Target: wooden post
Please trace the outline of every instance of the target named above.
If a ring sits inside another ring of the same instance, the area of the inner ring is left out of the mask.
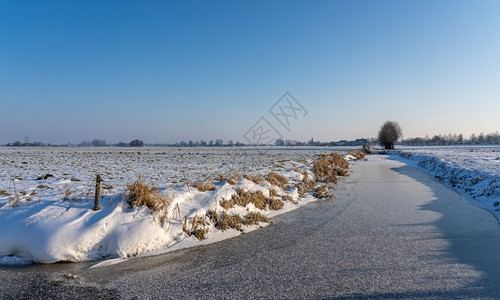
[[[94,206],[93,210],[96,211],[100,210],[99,201],[101,194],[101,185],[102,179],[100,175],[97,175],[96,182],[95,195]]]
[[[185,216],[183,224],[182,231],[188,232],[187,231],[187,216]]]

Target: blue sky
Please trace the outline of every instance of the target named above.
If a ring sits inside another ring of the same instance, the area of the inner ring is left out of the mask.
[[[168,142],[218,138],[244,141],[243,135],[261,117],[266,117],[285,138],[303,140],[311,138],[324,141],[374,136],[385,120],[398,120],[406,137],[451,133],[485,133],[500,130],[500,1],[152,1],[0,1],[0,140],[1,144],[25,138],[53,143],[76,143],[97,138],[115,142],[138,138],[148,142]],[[307,116],[293,120],[288,132],[276,122],[267,110],[288,90],[307,110]]]

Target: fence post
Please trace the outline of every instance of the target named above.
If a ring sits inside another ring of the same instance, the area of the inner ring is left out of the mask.
[[[93,210],[96,211],[100,210],[99,201],[101,194],[101,184],[102,180],[101,175],[97,175],[96,181],[95,196],[94,202],[94,206]]]

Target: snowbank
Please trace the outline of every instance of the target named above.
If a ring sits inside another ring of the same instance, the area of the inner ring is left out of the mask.
[[[465,195],[469,196],[477,201],[479,206],[492,210],[498,210],[500,207],[500,147],[449,147],[447,148],[438,147],[434,148],[428,148],[410,149],[390,152],[403,159],[408,163],[419,168],[432,175],[438,180],[443,182]]]
[[[23,196],[22,201],[12,204],[12,196],[0,195],[0,264],[51,263],[61,261],[74,262],[117,258],[164,253],[182,248],[215,242],[266,226],[265,222],[256,222],[252,225],[242,226],[241,230],[231,229],[219,230],[209,221],[203,226],[204,238],[200,241],[187,230],[194,227],[194,219],[201,216],[206,220],[207,211],[211,210],[244,217],[252,212],[257,212],[266,217],[272,217],[295,209],[316,199],[313,192],[299,194],[298,185],[304,178],[304,172],[308,172],[311,178],[315,177],[304,164],[301,168],[287,169],[278,172],[291,183],[284,189],[270,184],[267,180],[257,183],[240,176],[232,185],[226,180],[215,181],[215,189],[210,191],[200,191],[193,187],[183,184],[165,186],[160,190],[172,199],[168,212],[168,221],[163,223],[147,207],[131,208],[123,198],[127,187],[114,188],[112,193],[106,194],[100,202],[102,208],[97,211],[92,211],[93,201],[86,197],[77,196],[64,198],[58,186],[65,186],[66,181],[55,178],[35,182],[40,186],[31,189],[41,194],[29,193]],[[280,210],[271,210],[269,206],[259,209],[252,203],[242,206],[235,205],[229,209],[221,207],[221,201],[230,199],[241,190],[253,192],[259,191],[266,197],[275,197],[285,200]],[[13,184],[17,181],[21,183],[21,179],[14,179]]]

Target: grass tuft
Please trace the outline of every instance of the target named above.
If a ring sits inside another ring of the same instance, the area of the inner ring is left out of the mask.
[[[353,156],[356,157],[357,160],[361,160],[365,158],[366,154],[363,150],[359,150],[353,151],[354,150],[350,151],[349,152],[348,154]]]
[[[288,184],[288,182],[287,178],[281,175],[274,172],[269,172],[267,175],[267,179],[270,184],[273,185],[280,187],[282,189],[284,189],[286,184]]]
[[[261,174],[256,175],[247,174],[243,175],[243,177],[249,180],[255,182],[253,183],[259,184],[263,182],[264,180],[264,179]]]
[[[230,200],[221,200],[220,202],[220,206],[226,210],[228,210],[234,207],[235,203],[236,202],[232,199],[228,199]]]
[[[201,182],[197,183],[195,187],[200,191],[202,192],[211,191],[215,190],[215,185],[210,181],[204,181],[206,182]]]
[[[271,222],[268,218],[257,212],[252,212],[244,217],[242,217],[238,214],[231,215],[223,211],[222,214],[218,214],[215,210],[209,210],[206,215],[214,225],[218,229],[223,231],[231,228],[242,231],[241,225],[252,225],[257,224],[260,222]]]
[[[316,186],[316,182],[313,180],[309,180],[309,175],[306,170],[303,173],[303,177],[302,181],[298,184],[298,192],[300,197],[305,197],[307,193],[313,190]]]
[[[315,196],[320,199],[325,198],[329,198],[329,195],[327,189],[325,185],[320,185],[322,186],[318,186],[315,190]]]
[[[127,203],[132,207],[136,207],[145,206],[152,210],[157,216],[160,222],[164,223],[168,219],[167,215],[169,207],[172,201],[171,197],[165,195],[154,186],[144,183],[140,177],[136,181],[132,183],[127,185]]]
[[[313,170],[315,174],[317,181],[328,183],[335,183],[338,181],[337,176],[348,176],[347,169],[349,168],[349,164],[339,153],[333,152],[327,155],[322,155],[321,158],[313,163]]]

